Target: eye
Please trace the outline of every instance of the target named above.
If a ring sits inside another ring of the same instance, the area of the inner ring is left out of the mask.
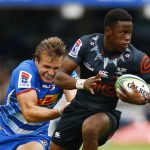
[[[123,31],[119,33],[121,34],[119,35],[124,36],[125,32]]]
[[[43,67],[47,69],[50,69],[52,67],[45,65]]]
[[[57,70],[60,68],[58,67],[52,69]]]

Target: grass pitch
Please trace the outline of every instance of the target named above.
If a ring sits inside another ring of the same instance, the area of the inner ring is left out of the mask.
[[[99,147],[99,150],[150,150],[150,144],[135,144],[123,145],[119,144],[121,145],[117,144],[106,144],[101,147]]]
[[[108,143],[104,145],[98,148],[100,149],[97,150],[150,150],[150,144],[131,144],[127,145],[126,143],[126,145],[118,144],[110,144]],[[79,149],[82,150],[82,149],[83,148]]]

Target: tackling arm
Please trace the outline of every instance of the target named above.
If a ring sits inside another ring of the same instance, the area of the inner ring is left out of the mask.
[[[38,106],[37,103],[37,94],[35,90],[30,90],[30,91],[23,93],[19,94],[17,97],[17,99],[21,109],[21,111],[25,119],[29,122],[39,122],[51,120],[56,118],[60,117],[60,112],[56,109],[50,109]]]

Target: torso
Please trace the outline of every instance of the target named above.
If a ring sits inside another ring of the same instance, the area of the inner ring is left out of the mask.
[[[140,62],[141,62],[144,55],[143,53],[139,51],[131,45],[123,52],[120,54],[111,54],[106,52],[103,47],[103,35],[101,34],[95,34],[91,35],[85,36],[78,40],[72,49],[69,54],[69,57],[74,60],[80,65],[80,70],[81,72],[80,77],[84,79],[100,74],[102,75],[102,82],[97,86],[95,90],[95,94],[93,95],[88,92],[84,90],[78,90],[77,94],[76,99],[85,105],[89,107],[99,108],[102,109],[106,110],[115,109],[118,99],[116,95],[115,89],[115,85],[114,85],[117,78],[118,77],[124,74],[136,74],[142,76],[140,69]],[[150,72],[146,71],[147,77],[148,78],[150,79]]]
[[[36,66],[33,60],[29,60],[20,64],[14,71],[11,77],[11,79],[6,98],[6,104],[0,107],[1,113],[1,117],[3,121],[3,125],[6,130],[8,133],[23,134],[32,134],[32,133],[36,134],[43,133],[47,134],[48,121],[46,122],[32,123],[28,123],[23,116],[20,110],[17,99],[17,95],[22,93],[28,90],[32,89],[36,90],[36,91],[38,98],[37,104],[42,107],[53,108],[58,101],[61,97],[63,93],[63,90],[55,85],[54,83],[47,84],[42,82],[42,81],[39,76]]]

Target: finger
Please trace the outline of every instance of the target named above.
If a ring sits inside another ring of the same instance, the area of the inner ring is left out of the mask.
[[[95,79],[101,79],[102,76],[99,74],[98,73],[95,77]]]
[[[100,76],[102,75],[98,74],[95,76],[95,79],[98,78],[102,77]]]
[[[89,90],[91,94],[94,94],[94,92],[93,88],[90,88]]]
[[[136,92],[137,94],[138,91],[134,82],[133,80],[132,84],[132,88],[133,92]]]
[[[129,92],[126,90],[124,85],[122,84],[120,84],[121,91],[126,94]]]
[[[127,101],[127,97],[122,95],[117,94],[117,95],[119,98],[120,99],[125,101],[126,99]]]
[[[96,84],[95,82],[91,84],[92,89],[93,88],[96,88],[97,86],[97,82]]]
[[[126,93],[125,95],[118,87],[116,90],[117,96],[121,99],[126,99],[127,95],[126,97]]]
[[[101,81],[101,77],[100,79],[97,79],[93,82],[100,83]]]
[[[101,78],[97,79],[93,79],[92,82],[93,83],[97,83],[101,82]]]
[[[126,102],[127,99],[123,97],[119,97],[119,99]]]
[[[118,94],[122,94],[122,92],[118,87],[116,90],[117,95]]]

